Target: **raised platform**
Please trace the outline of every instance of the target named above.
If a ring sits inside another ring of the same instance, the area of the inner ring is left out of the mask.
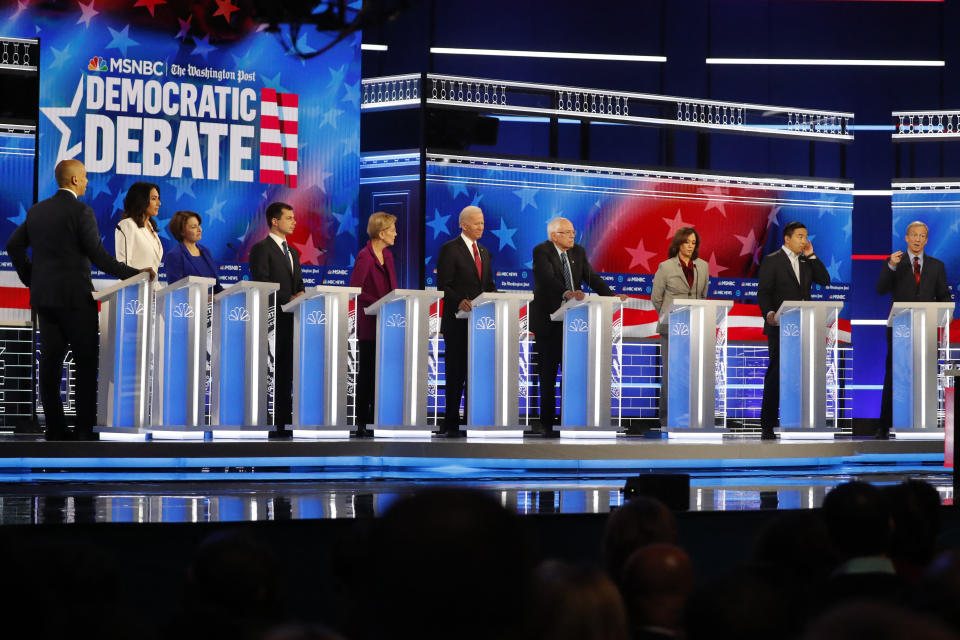
[[[489,439],[384,439],[261,441],[48,442],[20,436],[0,437],[0,482],[129,480],[366,479],[585,478],[621,476],[656,470],[711,472],[737,472],[806,471],[810,473],[864,473],[896,468],[899,472],[943,470],[943,442],[882,440],[843,437],[821,441],[762,441],[755,437],[727,436],[717,442],[695,442],[633,437],[604,440],[563,441],[530,436],[522,440],[496,441]]]

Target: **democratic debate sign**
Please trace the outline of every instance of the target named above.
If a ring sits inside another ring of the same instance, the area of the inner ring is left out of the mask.
[[[113,250],[113,228],[122,216],[123,198],[132,183],[143,180],[159,185],[162,205],[158,221],[165,247],[175,243],[166,227],[177,210],[195,211],[203,217],[203,240],[221,267],[221,277],[226,283],[245,277],[249,248],[268,233],[262,212],[272,200],[290,202],[297,214],[297,227],[290,241],[300,252],[309,284],[346,282],[358,244],[357,217],[359,130],[360,35],[349,36],[315,59],[292,55],[289,30],[270,34],[244,17],[240,8],[216,16],[220,2],[203,9],[199,3],[130,3],[77,3],[74,13],[52,12],[40,8],[12,9],[0,15],[1,34],[41,38],[39,145],[39,191],[41,199],[56,190],[52,169],[62,159],[77,158],[85,164],[90,180],[86,201],[94,208],[106,248]],[[328,44],[335,35],[304,28],[295,39],[297,49],[306,54]],[[333,242],[337,234],[347,234],[354,242]],[[195,19],[197,11],[207,11],[203,21]]]

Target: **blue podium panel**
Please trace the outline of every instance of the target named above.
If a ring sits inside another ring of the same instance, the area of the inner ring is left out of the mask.
[[[668,373],[669,377],[667,405],[668,409],[668,425],[672,428],[690,428],[690,421],[691,370],[690,372],[691,354],[690,330],[691,322],[691,309],[687,308],[671,313],[670,318],[668,342]]]
[[[318,297],[304,301],[298,308],[299,331],[301,356],[299,360],[299,393],[298,398],[299,424],[312,425],[324,425],[327,397],[326,391],[327,377],[326,329],[330,323],[326,311],[326,298]],[[302,357],[306,354],[310,354],[310,358]]]
[[[472,425],[497,425],[496,410],[497,406],[496,385],[497,381],[496,370],[496,306],[492,304],[478,306],[472,310],[468,324],[469,340],[472,348],[469,363],[468,378],[470,387],[469,391],[470,395],[468,423]]]
[[[801,309],[795,308],[783,313],[780,318],[780,429],[799,429],[803,427],[803,400],[806,395],[800,391],[805,387],[803,377],[804,372],[803,359],[803,324],[804,318]],[[824,349],[823,344],[816,344],[815,348]],[[825,373],[820,372],[821,379]]]
[[[378,314],[377,367],[376,400],[375,405],[376,425],[404,425],[404,403],[406,391],[405,344],[407,322],[406,311],[407,306],[405,300],[399,299],[384,305]]]
[[[251,319],[244,290],[220,299],[221,319],[219,341],[215,346],[219,351],[220,364],[218,385],[220,396],[218,424],[224,426],[245,426],[245,404],[243,400],[247,392],[246,385],[250,356],[247,352],[247,327]]]
[[[589,355],[589,306],[582,306],[568,310],[565,314],[563,336],[563,355],[562,370],[564,391],[563,395],[561,424],[566,427],[587,426],[589,382],[588,377]]]
[[[133,284],[120,290],[117,295],[118,310],[114,359],[115,384],[114,391],[114,418],[112,426],[123,428],[135,428],[140,402],[138,387],[144,373],[140,369],[140,351],[146,348],[146,340],[141,331],[146,308],[142,299],[141,287],[137,284]]]
[[[188,408],[189,391],[182,382],[188,378],[188,368],[195,357],[190,352],[190,321],[195,313],[189,302],[189,288],[184,288],[173,292],[166,297],[164,308],[166,321],[162,338],[164,368],[162,373],[163,383],[164,422],[168,425],[188,425]]]
[[[915,400],[913,391],[915,374],[914,365],[914,359],[913,313],[906,312],[896,315],[892,322],[892,338],[893,408],[892,423],[893,427],[904,429],[912,427],[915,405]]]

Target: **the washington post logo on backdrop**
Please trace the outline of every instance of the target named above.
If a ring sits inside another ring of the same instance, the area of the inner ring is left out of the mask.
[[[93,56],[85,66],[86,73],[79,80],[69,106],[41,107],[41,111],[60,132],[57,160],[80,158],[90,174],[111,173],[152,178],[223,180],[297,186],[298,162],[298,94],[263,88],[259,92],[249,85],[257,76],[231,70],[170,64],[157,60],[118,59]],[[217,84],[202,81],[212,78]],[[233,86],[219,82],[237,82]]]

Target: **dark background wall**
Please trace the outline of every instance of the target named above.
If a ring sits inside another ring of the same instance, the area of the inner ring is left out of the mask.
[[[719,134],[708,136],[637,127],[592,125],[589,159],[636,165],[851,179],[859,190],[889,189],[894,177],[960,177],[960,143],[892,143],[892,110],[960,107],[960,42],[947,27],[960,17],[956,2],[697,0],[637,0],[614,2],[586,2],[570,0],[487,1],[421,0],[393,22],[364,33],[364,42],[388,45],[388,52],[363,52],[363,77],[426,71],[485,78],[636,91],[669,95],[854,112],[857,128],[853,144],[811,143]],[[882,384],[883,327],[854,325],[855,418],[872,418],[878,414],[880,389],[863,388]],[[853,248],[854,257],[891,252],[890,195],[855,196]],[[561,60],[431,54],[430,46],[667,56],[666,63]],[[734,66],[705,64],[708,57],[944,60],[946,67]],[[855,258],[849,311],[853,320],[885,318],[890,301],[873,293],[880,262]],[[514,155],[548,156],[547,124],[501,122],[496,152]],[[579,158],[579,125],[561,125],[559,157]]]

